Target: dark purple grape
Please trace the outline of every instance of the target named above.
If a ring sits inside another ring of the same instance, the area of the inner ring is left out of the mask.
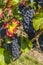
[[[39,38],[40,49],[43,51],[43,33],[42,33]]]
[[[29,36],[30,40],[31,39],[35,36],[36,32],[33,27],[32,20],[34,12],[34,10],[33,9],[29,9],[25,7],[27,6],[20,5],[19,8],[20,9],[22,10],[20,10],[23,16],[23,22],[22,22],[24,30]],[[22,8],[23,9],[21,9],[21,8]]]
[[[26,7],[24,5],[20,4],[19,5],[19,10],[21,11],[22,15],[25,14],[26,10]]]
[[[9,43],[9,50],[13,57],[14,58],[16,59],[19,58],[20,54],[20,42],[19,37],[15,37],[14,40],[13,39],[10,45]]]
[[[6,29],[2,28],[0,28],[0,35],[3,39],[5,37],[6,33]]]

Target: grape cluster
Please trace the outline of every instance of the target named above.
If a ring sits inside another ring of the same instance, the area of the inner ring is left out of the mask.
[[[39,38],[40,49],[43,51],[43,33],[42,33]]]
[[[30,40],[31,39],[35,36],[36,32],[34,29],[32,22],[32,19],[34,14],[34,10],[32,9],[28,9],[27,7],[20,4],[19,7],[20,10],[23,17],[23,22],[22,22],[24,30],[29,36]]]
[[[19,58],[20,54],[20,41],[19,37],[16,36],[12,41],[11,44],[8,44],[8,48],[14,59],[15,57],[15,59]]]

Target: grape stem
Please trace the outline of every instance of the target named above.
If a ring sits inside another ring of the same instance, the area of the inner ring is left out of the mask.
[[[38,37],[39,39],[39,37],[43,32],[43,30],[39,30],[41,31],[31,40],[32,42],[36,40]]]
[[[34,42],[36,39],[37,44],[36,42],[37,46],[37,47],[35,48],[40,49],[39,40],[38,42],[39,37],[43,32],[43,30],[39,30],[41,31],[30,41]]]

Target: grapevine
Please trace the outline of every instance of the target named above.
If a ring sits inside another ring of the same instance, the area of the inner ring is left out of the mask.
[[[34,44],[36,44],[35,48],[36,47],[37,48],[41,48],[39,49],[43,50],[43,45],[42,47],[43,43],[43,15],[40,15],[43,14],[41,12],[37,14],[36,12],[35,14],[35,11],[32,7],[27,4],[28,1],[24,0],[19,0],[21,1],[17,0],[19,1],[13,0],[3,0],[5,1],[1,0],[0,3],[0,48],[6,47],[7,49],[8,50],[9,50],[11,54],[14,59],[14,60],[19,58],[20,54],[24,51],[24,52],[27,51],[25,52],[30,51],[28,50],[34,47]],[[38,18],[39,15],[41,16],[39,17]],[[3,1],[3,5],[2,3]],[[35,20],[36,19],[38,20]]]

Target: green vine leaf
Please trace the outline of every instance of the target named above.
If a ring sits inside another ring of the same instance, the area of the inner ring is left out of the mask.
[[[38,18],[40,19],[34,19],[33,22],[33,26],[36,31],[40,29],[40,25],[41,26],[43,22],[43,18]]]
[[[29,52],[29,51],[32,47],[33,46],[31,41],[30,40],[23,37],[21,37],[21,51],[25,53]]]

